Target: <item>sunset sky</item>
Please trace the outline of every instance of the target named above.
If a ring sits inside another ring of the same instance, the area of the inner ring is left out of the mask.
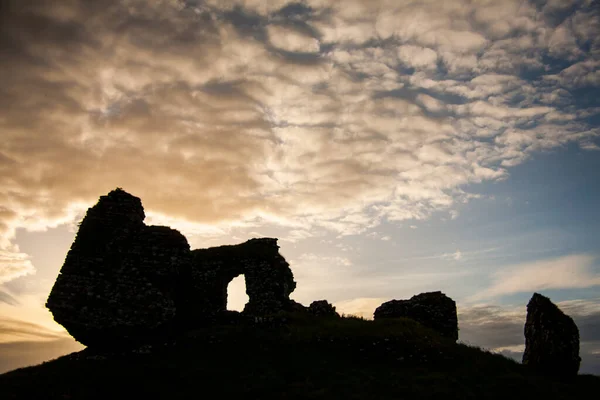
[[[587,0],[340,0],[273,1],[251,0],[0,0],[0,372],[49,359],[81,348],[43,306],[86,209],[117,186],[142,199],[149,224],[168,225],[183,232],[193,248],[239,243],[253,237],[276,237],[298,283],[292,298],[308,306],[312,300],[327,299],[341,312],[369,317],[384,300],[408,298],[421,292],[440,290],[458,302],[460,340],[520,359],[524,344],[525,305],[535,290],[549,297],[576,320],[581,333],[582,372],[600,374],[600,1]],[[230,308],[239,309],[245,303],[242,278],[230,286]]]

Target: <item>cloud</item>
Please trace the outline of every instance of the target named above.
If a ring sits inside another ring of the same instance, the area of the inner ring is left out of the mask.
[[[269,39],[273,45],[284,50],[292,52],[314,53],[319,51],[319,41],[315,38],[305,35],[293,30],[287,29],[283,27],[275,25],[268,26]]]
[[[568,59],[576,59],[581,53],[581,51],[577,45],[577,41],[572,28],[568,26],[568,22],[565,22],[558,26],[550,36],[548,46],[549,46],[550,54],[560,57],[564,57]]]
[[[27,341],[37,341],[54,340],[70,336],[64,331],[53,331],[41,325],[34,323],[16,319],[2,317],[0,320],[0,343]]]
[[[438,57],[436,52],[429,48],[411,45],[401,45],[397,50],[399,59],[405,64],[411,67],[415,68],[434,69],[438,67],[436,65]]]
[[[0,248],[0,284],[14,279],[23,276],[35,273],[35,270],[27,254],[19,252],[17,247],[8,247],[7,251]]]
[[[600,146],[597,145],[597,144],[590,141],[588,142],[582,142],[580,145],[581,148],[587,150],[597,151],[600,150]]]
[[[4,291],[0,290],[0,302],[3,303],[13,306],[15,306],[19,305],[19,301],[10,294]]]
[[[460,334],[460,340],[465,343],[474,344],[489,349],[499,349],[500,351],[511,347],[524,345],[524,336],[523,329],[526,313],[525,307],[513,308],[485,305],[465,307],[459,307],[458,311]]]
[[[412,262],[415,258],[405,259],[385,258],[381,255],[369,261],[365,261],[361,249],[338,246],[329,241],[321,244],[330,249],[321,253],[303,253],[296,257],[287,258],[291,266],[292,264],[297,287],[291,296],[297,301],[308,304],[314,300],[326,297],[328,301],[339,304],[356,299],[351,293],[359,293],[366,298],[381,298],[387,296],[388,301],[391,297],[408,298],[418,292],[441,290],[448,292],[453,290],[451,286],[473,272],[466,270],[457,270],[453,268],[440,269],[418,262]],[[434,257],[454,259],[455,255]],[[351,305],[343,307],[351,312]]]
[[[102,194],[119,186],[142,198],[149,213],[209,236],[239,225],[250,226],[271,222],[303,233],[324,229],[343,234],[360,233],[385,221],[424,220],[438,211],[447,211],[470,196],[459,188],[470,184],[507,178],[512,167],[526,161],[532,153],[577,141],[587,150],[600,133],[586,118],[595,112],[575,102],[571,88],[596,86],[598,37],[592,28],[599,22],[590,7],[581,4],[562,25],[554,24],[551,11],[513,0],[499,6],[489,2],[452,1],[395,2],[355,0],[339,3],[310,0],[303,3],[246,1],[108,1],[72,0],[55,6],[43,1],[9,2],[0,19],[0,49],[5,56],[0,64],[0,131],[0,248],[5,259],[0,271],[0,280],[6,281],[34,270],[13,245],[16,228],[41,229],[73,221]],[[548,62],[549,55],[562,58],[566,67],[557,72]]]
[[[372,319],[374,311],[378,307],[383,303],[389,300],[385,298],[359,298],[337,302],[334,304],[338,313],[348,315],[354,315],[362,317],[368,319]]]
[[[600,85],[600,60],[585,60],[569,66],[556,75],[550,75],[545,79],[558,81],[562,86],[569,87],[579,87],[590,86],[594,87]]]
[[[584,254],[577,254],[557,258],[526,263],[503,268],[492,274],[492,282],[490,287],[472,297],[472,300],[494,297],[513,293],[530,292],[547,289],[584,288],[600,285],[600,277],[591,269],[597,260],[595,256]]]
[[[452,254],[452,256],[456,261],[461,260],[462,256],[462,255],[461,251],[457,249],[457,251],[456,252]]]
[[[72,352],[81,350],[83,346],[75,341],[64,329],[54,321],[52,316],[43,306],[47,294],[32,295],[28,294],[15,295],[0,290],[0,373],[14,369],[40,363]]]
[[[299,258],[288,260],[292,266],[293,264],[295,280],[298,282],[296,290],[292,293],[292,297],[299,301],[309,302],[320,297],[325,293],[333,293],[337,291],[341,291],[357,284],[359,280],[357,274],[360,274],[360,268],[353,265],[351,258],[334,255],[310,253],[304,253]]]

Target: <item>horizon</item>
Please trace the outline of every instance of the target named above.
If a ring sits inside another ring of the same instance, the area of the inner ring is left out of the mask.
[[[600,4],[596,0],[467,1],[307,0],[303,1],[129,0],[66,0],[59,2],[0,0],[0,267],[0,373],[82,349],[43,306],[87,209],[116,186],[142,199],[148,225],[166,225],[183,233],[193,249],[240,243],[254,237],[276,237],[298,285],[291,298],[305,305],[326,298],[341,313],[371,318],[376,307],[390,299],[407,299],[422,292],[441,291],[457,302],[460,341],[495,351],[520,361],[524,346],[525,305],[535,291],[548,297],[578,324],[581,340],[581,373],[600,374],[600,103]],[[230,283],[228,309],[241,310],[247,300],[242,276]]]

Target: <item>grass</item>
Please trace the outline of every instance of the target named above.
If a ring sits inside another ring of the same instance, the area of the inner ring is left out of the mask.
[[[302,315],[282,314],[264,322],[231,319],[228,323],[185,332],[173,344],[141,348],[137,352],[101,354],[86,350],[38,366],[21,369],[0,376],[0,398],[63,399],[89,398],[93,399],[126,398],[179,398],[308,399],[494,399],[519,398],[570,399],[582,397],[600,390],[600,377],[585,376],[563,381],[536,375],[512,360],[474,347],[453,343],[409,319],[370,321],[352,317],[317,319]]]

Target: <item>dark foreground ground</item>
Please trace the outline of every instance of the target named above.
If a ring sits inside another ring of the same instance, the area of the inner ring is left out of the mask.
[[[328,319],[311,319],[286,316],[284,321],[256,323],[252,321],[190,331],[168,345],[140,347],[134,351],[93,352],[87,349],[40,365],[21,369],[0,375],[0,399],[109,399],[116,398],[215,399],[451,399],[574,399],[595,397],[600,390],[600,377],[581,375],[569,380],[538,376],[512,360],[476,348],[449,342],[410,320],[368,321],[352,318]]]

